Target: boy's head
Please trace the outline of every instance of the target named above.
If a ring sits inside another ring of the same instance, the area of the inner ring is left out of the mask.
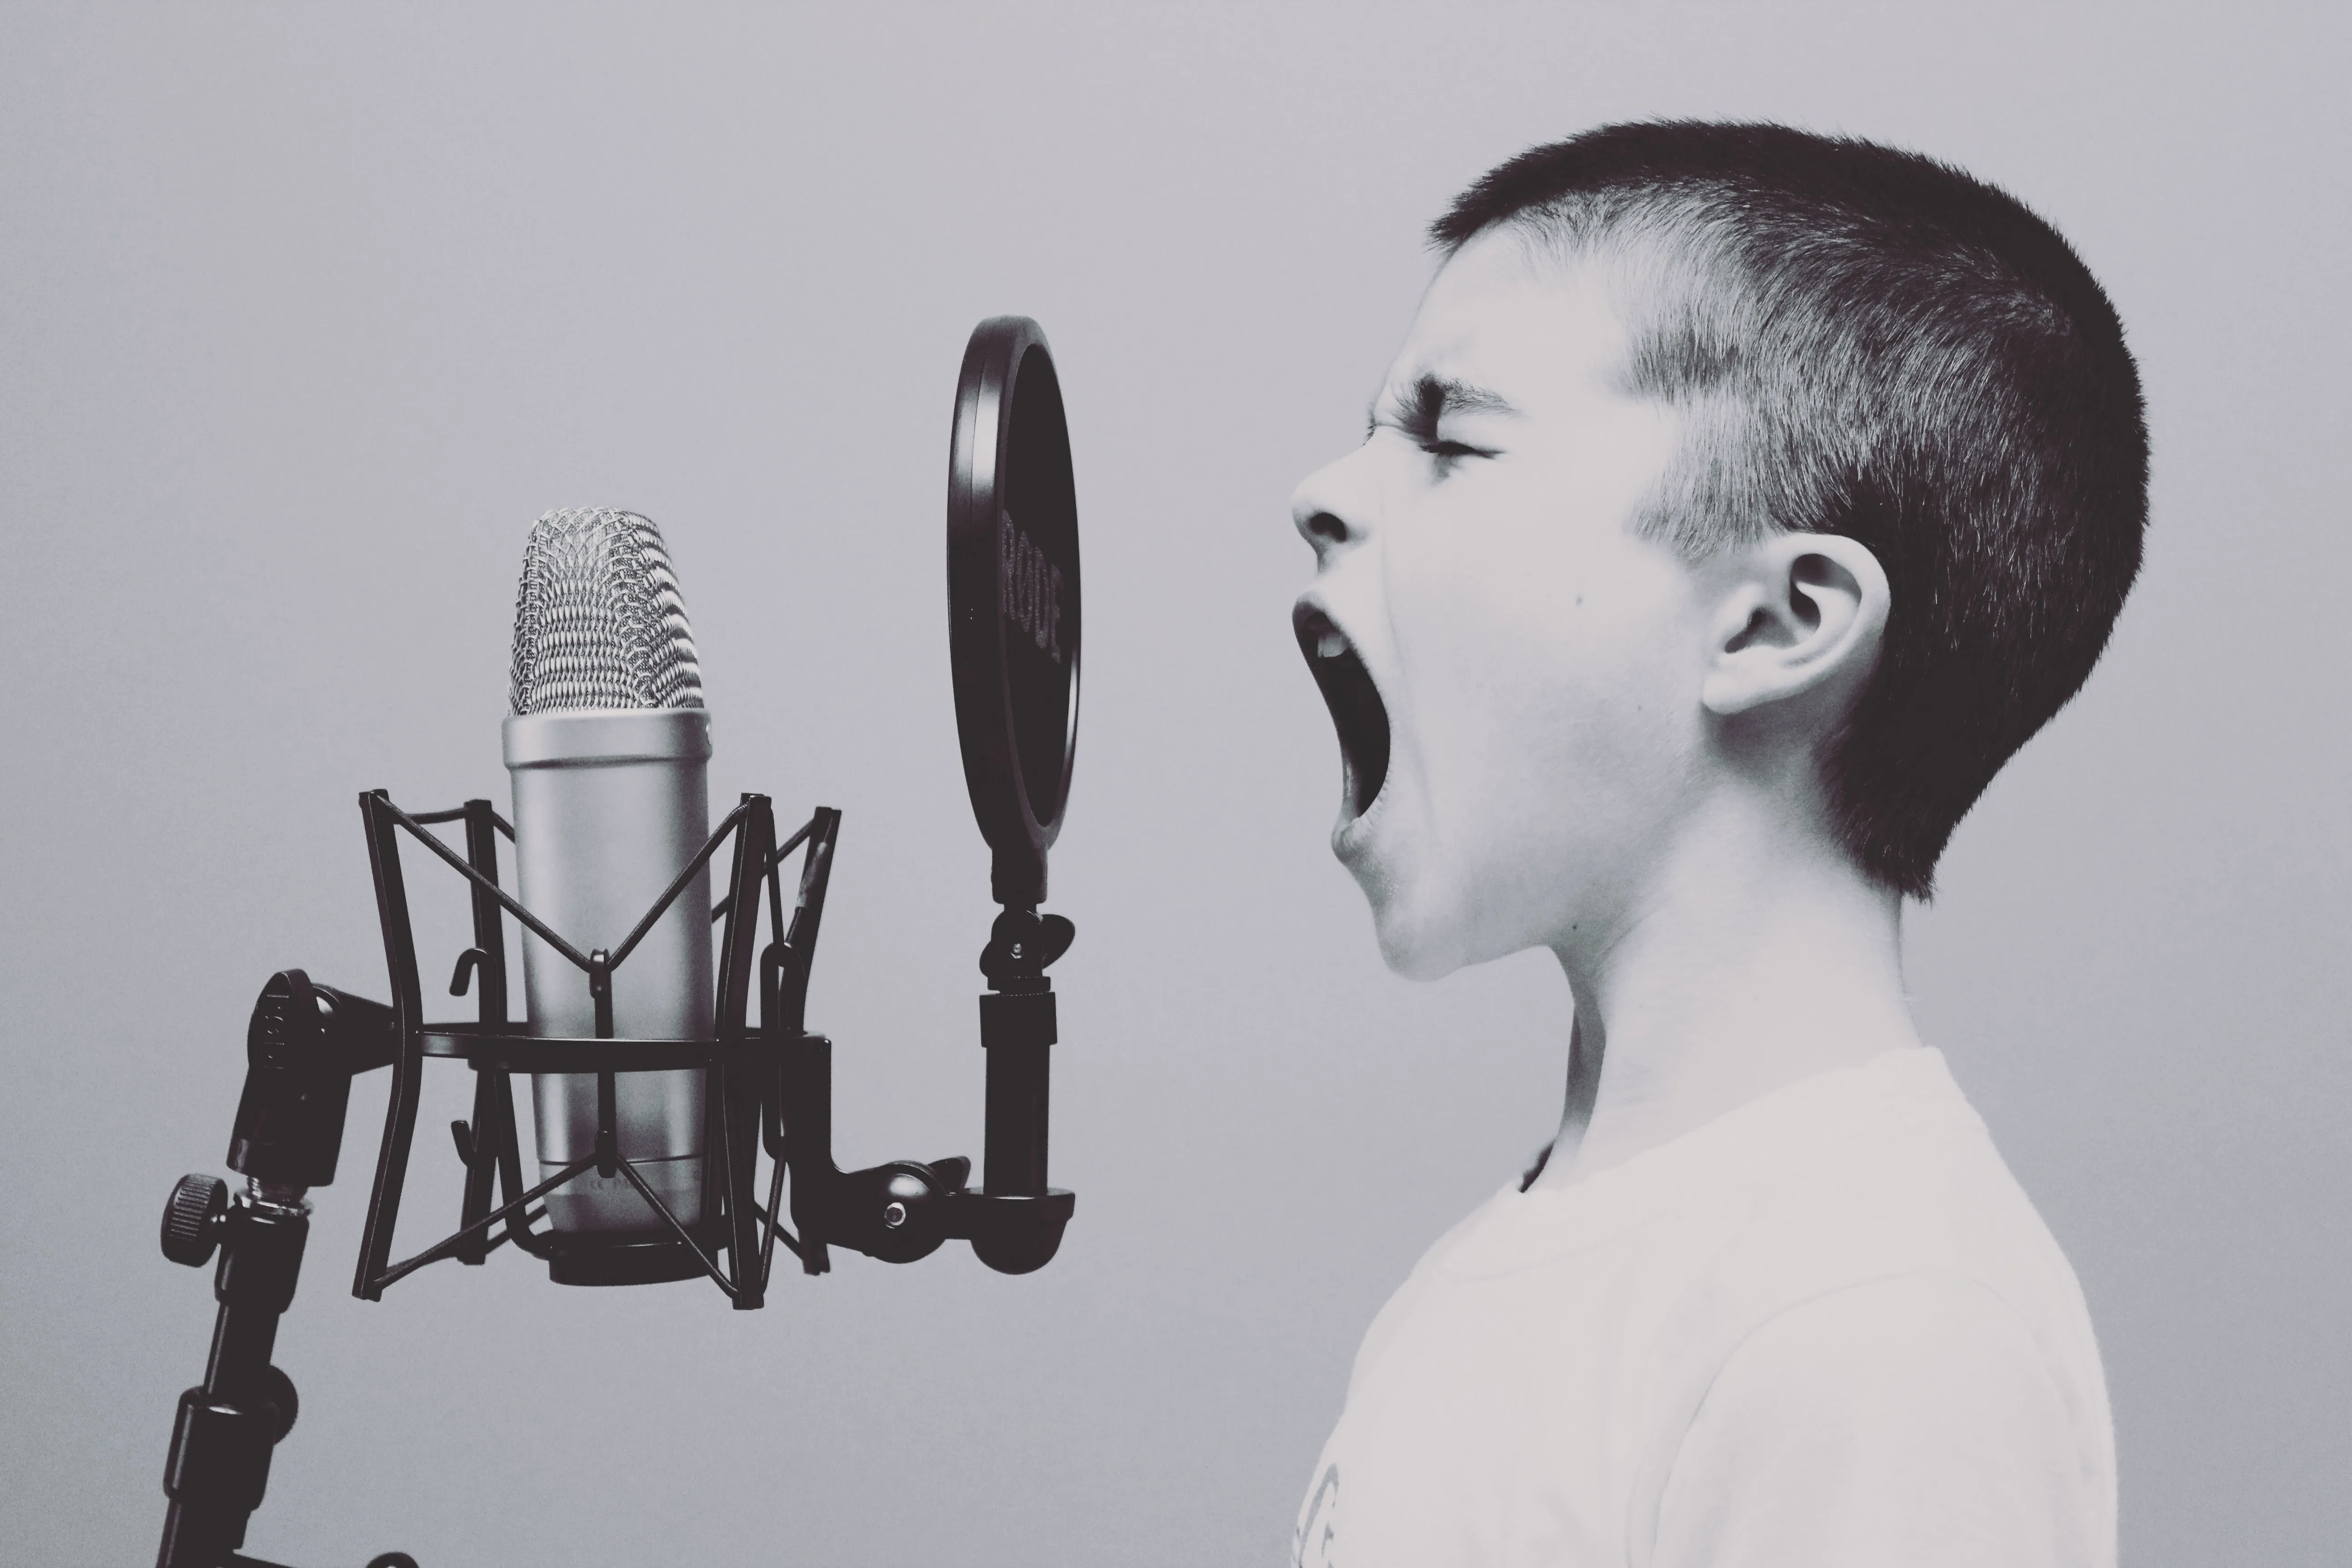
[[[1294,508],[1322,569],[1298,613],[1301,637],[1339,725],[1350,781],[1335,846],[1370,893],[1391,962],[1423,973],[1567,935],[1565,927],[1631,897],[1700,804],[1728,779],[1768,784],[1797,757],[1822,830],[1869,880],[1921,898],[1951,830],[1999,768],[2084,682],[2139,564],[2147,454],[2137,380],[2112,306],[2062,238],[2012,199],[1930,159],[1770,126],[1656,123],[1610,127],[1519,155],[1477,181],[1432,229],[1447,258],[1376,405],[1367,445],[1303,483]]]

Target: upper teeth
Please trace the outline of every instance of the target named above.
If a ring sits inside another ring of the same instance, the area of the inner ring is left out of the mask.
[[[1327,658],[1340,657],[1348,651],[1348,644],[1344,636],[1335,630],[1327,630],[1320,636],[1316,649],[1318,657]]]

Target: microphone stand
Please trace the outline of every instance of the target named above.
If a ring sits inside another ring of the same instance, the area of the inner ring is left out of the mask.
[[[278,973],[265,987],[248,1034],[248,1071],[232,1139],[231,1164],[248,1174],[247,1188],[232,1196],[221,1179],[202,1173],[182,1177],[165,1207],[160,1240],[167,1259],[199,1268],[219,1251],[214,1289],[218,1306],[205,1379],[179,1400],[163,1485],[169,1502],[157,1568],[276,1568],[241,1552],[250,1515],[262,1500],[274,1447],[294,1426],[299,1402],[292,1380],[270,1362],[279,1321],[293,1299],[309,1230],[308,1187],[332,1180],[352,1076],[392,1061],[388,1008],[313,984],[297,969]],[[417,1568],[406,1553],[384,1552],[367,1568]]]
[[[831,1150],[831,1041],[804,1028],[805,997],[840,814],[825,806],[780,847],[766,796],[748,795],[617,951],[581,957],[601,1003],[595,1040],[538,1039],[515,1032],[506,1016],[503,913],[554,942],[562,940],[498,887],[495,832],[508,830],[486,800],[412,817],[373,791],[362,796],[395,1000],[390,1006],[281,971],[265,984],[247,1028],[247,1066],[227,1163],[248,1179],[242,1193],[207,1173],[183,1176],[165,1208],[161,1241],[168,1260],[200,1268],[217,1253],[215,1327],[204,1383],[181,1394],[164,1476],[168,1507],[157,1568],[279,1568],[240,1551],[265,1489],[274,1446],[293,1427],[299,1404],[292,1381],[270,1361],[279,1321],[294,1295],[309,1227],[309,1189],[334,1180],[352,1079],[388,1065],[394,1074],[353,1293],[367,1300],[421,1267],[452,1257],[474,1266],[508,1241],[546,1262],[562,1283],[630,1283],[706,1275],[742,1310],[761,1307],[778,1239],[814,1275],[829,1271],[829,1243],[902,1264],[961,1237],[996,1271],[1029,1273],[1053,1258],[1075,1205],[1071,1193],[1046,1187],[1048,1058],[1055,1037],[1055,995],[1044,971],[1072,944],[1071,921],[1007,901],[982,956],[981,1041],[988,1050],[983,1187],[971,1189],[965,1157],[840,1171]],[[730,834],[737,836],[730,892],[711,915],[724,921],[716,1041],[629,1041],[612,1038],[609,1003],[612,972]],[[684,1058],[712,1072],[709,1213],[683,1219],[670,1212],[615,1148],[615,1073],[675,1069]],[[404,1262],[388,1261],[417,1108],[418,1079],[428,1057],[465,1058],[477,1075],[473,1121],[451,1125],[466,1179],[460,1230]],[[478,1024],[425,1024],[394,827],[409,833],[468,879],[475,929],[449,990],[478,993]],[[627,1175],[691,1266],[668,1273],[647,1268],[633,1242],[615,1268],[566,1254],[577,1238],[530,1229],[544,1194],[598,1167]],[[600,1077],[598,1152],[524,1191],[510,1072],[586,1069]],[[761,891],[773,940],[757,963],[760,1026],[745,1024]],[[804,843],[808,851],[788,922],[779,871],[783,857]],[[462,819],[468,841],[462,859],[425,828]],[[754,1151],[763,1146],[773,1162],[764,1206],[753,1196]],[[780,1225],[781,1187],[789,1173],[797,1237]],[[372,1558],[367,1568],[418,1568],[396,1551]],[[494,1179],[506,1202],[490,1207]]]

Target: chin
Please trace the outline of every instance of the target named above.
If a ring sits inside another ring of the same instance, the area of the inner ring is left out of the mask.
[[[1464,967],[1464,960],[1457,954],[1433,943],[1393,936],[1384,928],[1380,937],[1383,958],[1392,972],[1405,979],[1419,982],[1435,982]]]
[[[1420,898],[1377,877],[1359,874],[1359,881],[1370,905],[1381,954],[1390,970],[1404,978],[1426,982],[1443,978],[1472,961],[1465,943],[1464,923]]]
[[[1380,947],[1388,968],[1403,978],[1432,982],[1461,970],[1554,944],[1546,918],[1555,911],[1536,906],[1509,878],[1432,875],[1401,876],[1392,867],[1357,863],[1349,866],[1371,909]]]

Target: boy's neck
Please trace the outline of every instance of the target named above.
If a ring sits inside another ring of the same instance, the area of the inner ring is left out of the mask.
[[[1755,799],[1718,801],[1694,821],[1624,913],[1591,936],[1554,946],[1576,998],[1569,1093],[1559,1135],[1534,1186],[1562,1187],[1675,1138],[1781,1086],[1917,1042],[1900,973],[1900,898],[1869,881],[1820,827],[1792,831],[1789,816]]]

